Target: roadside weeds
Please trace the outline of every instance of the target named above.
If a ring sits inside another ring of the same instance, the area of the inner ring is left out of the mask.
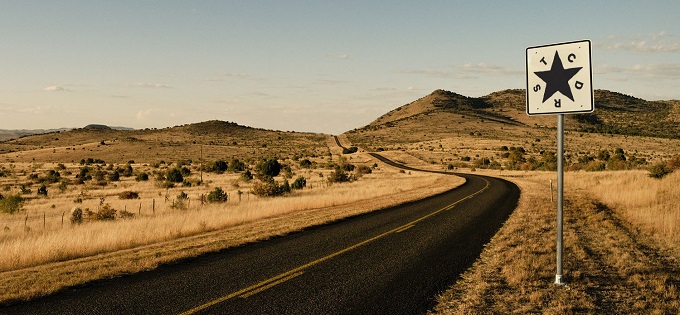
[[[492,239],[476,262],[453,287],[441,294],[433,314],[497,314],[520,313],[563,314],[581,313],[592,314],[677,314],[680,310],[680,265],[670,252],[657,248],[651,240],[638,232],[604,204],[578,191],[565,190],[564,267],[565,286],[554,285],[555,265],[555,207],[550,201],[547,185],[550,174],[533,174],[507,178],[520,186],[522,193],[518,207],[501,229]]]

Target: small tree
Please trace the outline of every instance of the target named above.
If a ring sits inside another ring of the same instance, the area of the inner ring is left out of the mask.
[[[279,162],[274,158],[270,159],[261,161],[256,167],[256,171],[261,175],[272,177],[278,176],[281,170],[281,166]]]
[[[291,188],[294,189],[299,190],[305,188],[306,186],[306,179],[302,176],[300,176],[292,183]]]
[[[664,177],[672,172],[670,168],[668,168],[667,164],[664,160],[664,162],[660,162],[656,164],[649,168],[649,172],[648,176],[653,178],[660,179]]]
[[[76,207],[71,210],[70,222],[73,224],[81,224],[83,221],[83,211],[81,208],[77,207]]]
[[[48,192],[47,188],[45,184],[43,184],[38,188],[37,193],[39,195],[47,196]]]
[[[327,179],[328,183],[336,183],[345,182],[349,181],[350,177],[349,176],[342,168],[338,167],[336,167],[334,171],[330,173]]]
[[[228,195],[223,191],[221,187],[216,187],[215,189],[208,194],[207,199],[208,202],[226,202],[228,199]]]
[[[149,177],[149,176],[146,172],[142,172],[138,174],[135,179],[137,181],[148,181]]]
[[[181,170],[178,168],[174,168],[167,171],[166,178],[169,182],[179,183],[183,182],[184,179]]]
[[[11,214],[20,211],[23,206],[24,200],[19,193],[15,195],[3,196],[5,197],[0,199],[0,211],[4,213],[9,213]]]
[[[107,203],[107,204],[103,205],[98,212],[94,213],[94,218],[97,220],[106,221],[110,221],[115,220],[117,211]]]

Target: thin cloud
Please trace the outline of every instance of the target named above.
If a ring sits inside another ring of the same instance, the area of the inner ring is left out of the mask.
[[[470,64],[470,63],[463,65],[462,69],[465,71],[482,74],[511,75],[516,75],[523,74],[523,71],[515,70],[508,68],[482,62],[475,64]]]
[[[329,85],[339,85],[347,83],[349,83],[349,81],[343,80],[324,79],[318,79],[314,81],[316,84]]]
[[[50,92],[64,92],[73,91],[62,86],[49,86],[44,88],[43,87],[43,91]]]
[[[663,31],[659,33],[642,35],[622,38],[612,34],[602,41],[594,44],[595,47],[608,50],[619,51],[625,51],[641,53],[673,53],[680,52],[680,41],[672,39],[674,37]]]
[[[671,79],[680,79],[680,64],[638,64],[626,67],[618,67],[605,64],[594,68],[594,73],[598,74],[613,75],[621,75],[630,76],[631,78],[638,77],[642,77],[654,79],[662,79],[666,80]]]
[[[126,85],[126,87],[139,88],[161,89],[166,89],[173,88],[170,86],[165,84],[155,83],[133,83],[135,84],[130,84]]]
[[[325,56],[329,58],[331,59],[340,60],[349,60],[351,59],[350,55],[349,55],[345,53],[340,53],[342,54],[329,54]]]
[[[151,109],[146,109],[148,110],[139,111],[136,115],[136,119],[140,121],[145,121],[153,112],[153,110]]]
[[[524,72],[492,64],[482,62],[476,64],[468,63],[461,65],[455,66],[449,69],[439,70],[425,69],[427,70],[405,70],[399,71],[399,73],[406,74],[424,75],[430,77],[443,78],[470,79],[477,78],[481,76],[511,76],[520,75]]]

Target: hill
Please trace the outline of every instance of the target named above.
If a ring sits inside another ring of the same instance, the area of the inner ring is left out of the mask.
[[[7,162],[75,162],[90,158],[103,160],[107,162],[124,163],[131,160],[141,163],[152,163],[160,161],[198,160],[202,153],[204,159],[209,160],[238,158],[246,160],[258,157],[277,156],[288,156],[296,152],[305,153],[309,156],[327,155],[328,149],[326,144],[327,136],[318,134],[275,131],[248,127],[229,122],[219,121],[209,121],[160,129],[121,130],[99,125],[90,125],[84,128],[26,136],[19,139],[0,142],[0,162]]]
[[[680,138],[680,125],[676,124],[680,121],[680,101],[648,101],[620,93],[603,90],[595,90],[595,112],[591,114],[570,115],[566,116],[570,123],[566,127],[576,131],[641,136],[648,136],[670,138]],[[521,125],[538,125],[555,126],[552,116],[530,117],[525,114],[525,91],[520,89],[495,92],[479,98],[468,97],[444,90],[436,90],[430,94],[415,101],[392,110],[359,130],[373,130],[393,126],[397,123],[404,120],[444,113],[465,114],[469,117],[479,118],[504,124]]]
[[[497,150],[502,147],[518,147],[527,153],[521,160],[532,158],[532,166],[541,165],[540,160],[549,158],[543,153],[556,151],[556,119],[554,115],[538,116],[528,116],[525,112],[525,90],[515,89],[495,92],[479,98],[469,97],[443,90],[437,90],[426,96],[388,112],[366,126],[349,131],[344,134],[352,144],[370,151],[404,151],[432,164],[469,166],[481,163],[484,167],[497,162],[497,166],[509,164],[506,154]],[[620,93],[603,90],[595,90],[595,110],[592,114],[565,115],[567,161],[579,167],[586,167],[602,149],[611,153],[620,148],[641,163],[667,158],[680,151],[680,101],[647,101]]]

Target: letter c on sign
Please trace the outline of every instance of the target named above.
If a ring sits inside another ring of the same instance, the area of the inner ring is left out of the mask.
[[[570,62],[574,62],[575,58],[576,60],[576,55],[572,53],[573,54],[569,54],[568,57],[568,61]]]

